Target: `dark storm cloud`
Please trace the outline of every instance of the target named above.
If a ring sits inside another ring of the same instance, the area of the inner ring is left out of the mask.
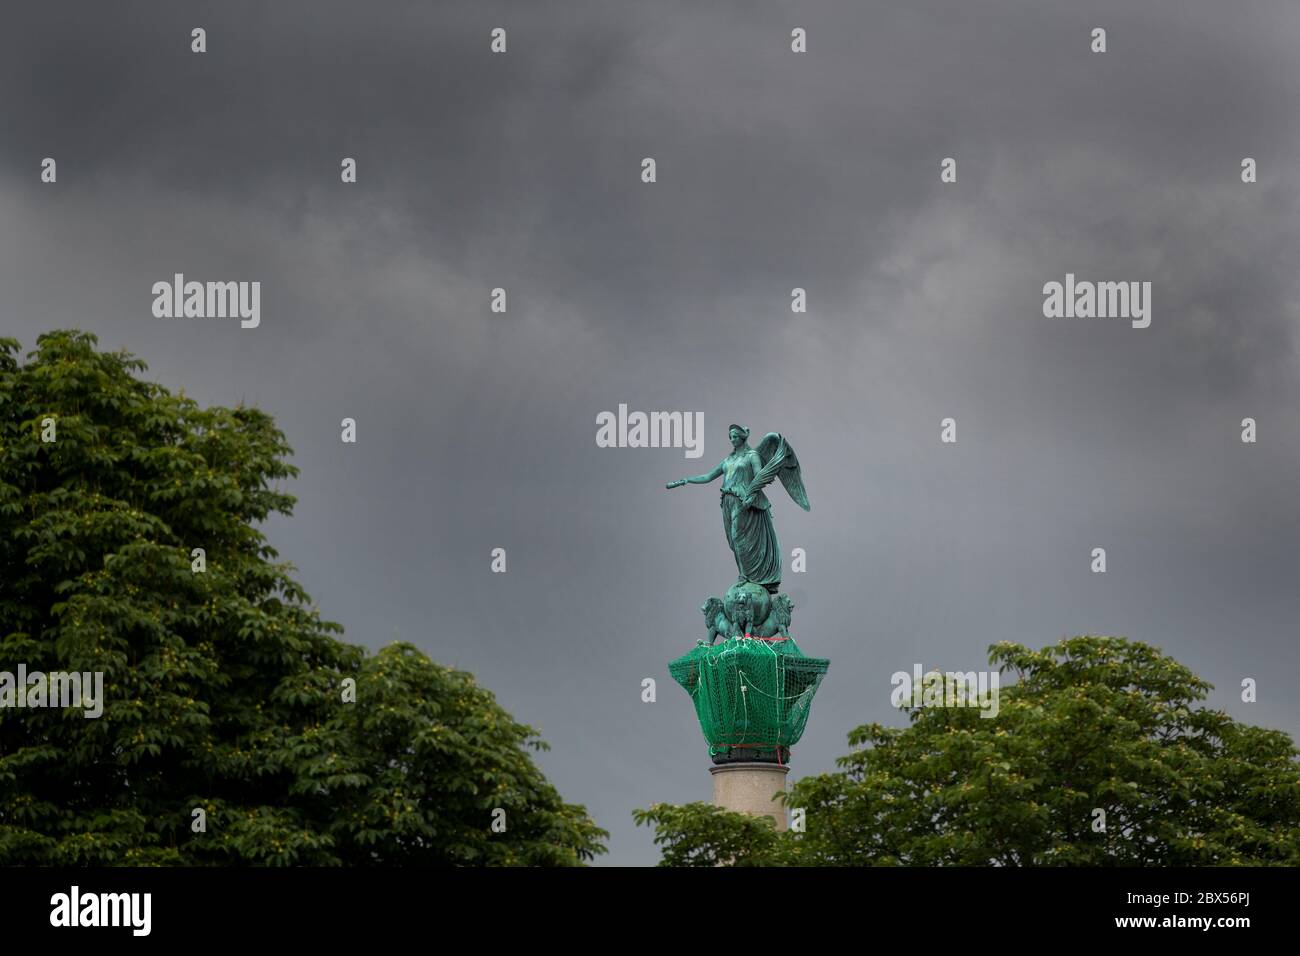
[[[1300,516],[1292,488],[1300,461],[1296,187],[1299,9],[1290,3],[1183,3],[872,4],[390,3],[16,4],[0,33],[0,329],[30,344],[45,328],[82,326],[150,361],[152,377],[211,402],[253,401],[276,416],[299,454],[298,513],[270,530],[326,614],[371,647],[399,636],[475,673],[555,747],[542,761],[567,798],[586,803],[613,834],[614,862],[652,862],[655,848],[629,824],[632,807],[708,797],[705,757],[688,703],[663,668],[701,633],[698,604],[731,581],[714,489],[663,490],[663,481],[708,470],[724,452],[727,422],[785,431],[804,462],[812,513],[773,496],[783,548],[808,548],[809,573],[788,578],[801,645],[834,661],[795,761],[796,773],[829,769],[850,725],[891,720],[889,674],[912,665],[979,668],[992,640],[1043,644],[1074,632],[1119,633],[1158,644],[1220,686],[1212,702],[1258,724],[1300,729],[1294,632]],[[173,274],[263,281],[262,327],[153,319],[149,286]],[[1153,324],[1043,318],[1042,285],[1065,277],[1152,282]],[[706,454],[595,447],[595,415],[619,406],[704,412]],[[1260,704],[1243,706],[1233,691],[1245,675],[1262,679]],[[957,417],[959,444],[939,445],[938,421]],[[490,548],[508,548],[509,573],[488,574]],[[338,183],[341,157],[358,158],[359,184]],[[1243,416],[1260,419],[1259,445],[1238,441]],[[509,29],[509,54],[487,52],[493,26]],[[487,312],[492,287],[508,288],[509,314]],[[38,162],[58,158],[58,186],[40,185]],[[1110,572],[1088,574],[1088,553],[1106,546]],[[809,53],[789,53],[791,27],[809,29]],[[1088,53],[1091,27],[1108,29],[1109,53]],[[810,314],[790,314],[793,286],[809,290]],[[1260,182],[1240,184],[1241,157],[1260,161]],[[338,442],[342,416],[359,423],[358,446]],[[207,27],[210,53],[188,52],[194,25]],[[958,159],[958,184],[939,184],[939,160]],[[639,183],[641,157],[657,158],[659,183]],[[659,680],[659,703],[640,703],[644,676]]]

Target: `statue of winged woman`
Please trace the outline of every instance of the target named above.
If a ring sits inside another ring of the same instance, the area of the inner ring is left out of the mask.
[[[749,429],[733,423],[728,431],[733,450],[716,468],[705,474],[669,482],[665,487],[672,489],[687,484],[707,484],[722,476],[721,499],[722,521],[728,544],[734,555],[739,575],[738,583],[749,582],[760,585],[773,595],[778,591],[781,578],[781,552],[770,512],[771,504],[762,490],[778,477],[792,499],[807,512],[810,508],[797,457],[793,449],[780,433],[768,433],[754,448],[748,445]]]

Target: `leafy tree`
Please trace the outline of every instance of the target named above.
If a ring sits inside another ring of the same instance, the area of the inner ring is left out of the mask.
[[[788,854],[787,848],[767,817],[755,817],[725,810],[702,801],[684,805],[656,804],[649,809],[638,809],[632,812],[638,825],[655,825],[657,830],[656,843],[663,843],[661,866],[685,867],[746,866],[769,866],[794,861]]]
[[[910,727],[894,728],[869,723],[848,735],[853,752],[837,761],[841,771],[804,778],[793,787],[788,804],[806,810],[806,833],[775,835],[766,819],[747,822],[702,804],[637,811],[637,822],[656,826],[656,842],[663,846],[663,865],[712,865],[719,862],[753,865],[1151,865],[1300,864],[1300,764],[1294,743],[1286,733],[1240,724],[1225,713],[1197,706],[1212,687],[1183,666],[1147,644],[1085,635],[1036,651],[1006,641],[990,648],[990,662],[1017,679],[1001,691],[998,717],[981,719],[979,708],[910,708]]]
[[[100,353],[91,334],[54,331],[21,364],[16,340],[0,339],[0,671],[103,672],[103,716],[88,720],[84,708],[0,708],[0,864],[560,865],[580,863],[603,851],[604,836],[581,807],[565,803],[534,765],[528,750],[543,747],[532,728],[515,722],[470,675],[437,665],[413,647],[396,643],[374,655],[338,639],[339,626],[324,621],[256,526],[274,512],[289,514],[294,500],[277,486],[295,474],[284,437],[267,415],[253,408],[206,408],[137,377],[144,364],[124,353]],[[195,571],[195,548],[205,549],[206,571]],[[491,828],[497,808],[504,810],[504,833]],[[206,832],[197,825],[196,808],[206,813]]]

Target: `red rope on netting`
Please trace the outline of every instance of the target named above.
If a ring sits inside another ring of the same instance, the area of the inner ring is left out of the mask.
[[[793,640],[793,636],[785,636],[765,637],[746,633],[735,638],[730,639],[724,638],[724,642],[728,640],[738,639],[740,637],[747,639],[775,643],[789,640]],[[722,646],[716,643],[708,646]]]

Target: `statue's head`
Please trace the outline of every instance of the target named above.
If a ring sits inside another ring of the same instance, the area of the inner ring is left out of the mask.
[[[736,424],[729,425],[729,439],[733,447],[737,449],[741,447],[746,443],[750,433],[748,429]]]

